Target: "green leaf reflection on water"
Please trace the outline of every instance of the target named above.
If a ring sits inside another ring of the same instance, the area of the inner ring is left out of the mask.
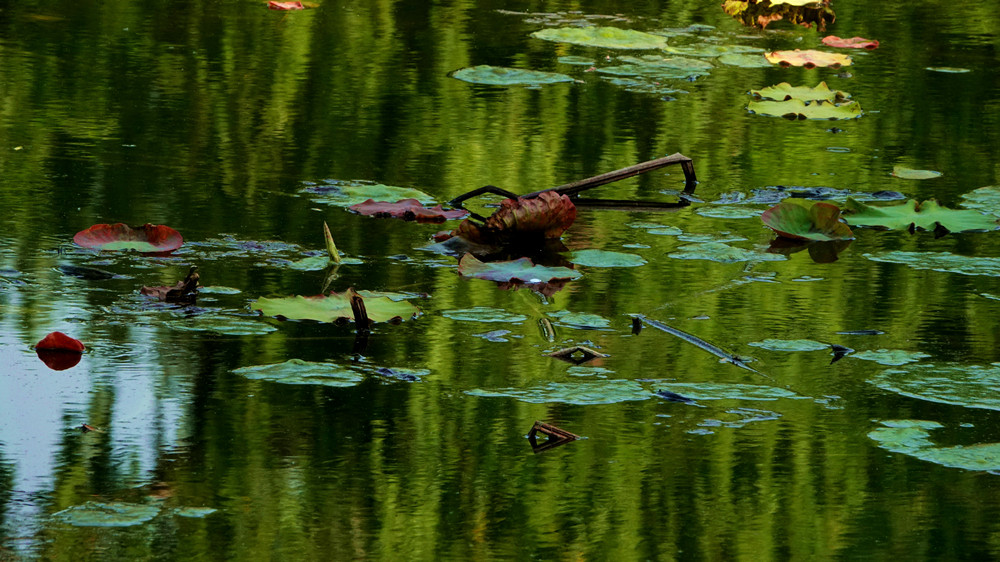
[[[73,526],[84,527],[122,527],[138,525],[150,520],[159,514],[160,508],[155,505],[114,502],[87,502],[80,505],[73,506],[53,514],[53,517]]]
[[[285,384],[306,385],[318,385],[334,387],[348,387],[353,386],[361,382],[363,378],[360,374],[345,367],[332,363],[323,363],[311,362],[298,359],[293,359],[280,363],[236,368],[232,372],[254,380],[261,380]]]
[[[1000,469],[1000,443],[984,443],[965,446],[937,447],[929,438],[931,430],[943,427],[940,423],[920,420],[888,420],[879,422],[884,426],[871,431],[867,436],[873,440],[882,448],[894,452],[904,454],[926,461],[948,467],[984,471]]]
[[[992,410],[1000,410],[1000,396],[995,390],[1000,387],[1000,363],[985,365],[952,364],[921,364],[885,370],[871,378],[869,382],[879,388],[905,396],[937,403]]]

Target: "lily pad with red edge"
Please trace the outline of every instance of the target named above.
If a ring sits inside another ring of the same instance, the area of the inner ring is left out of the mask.
[[[869,50],[873,50],[879,48],[879,41],[875,40],[871,40],[856,36],[848,39],[844,39],[831,35],[823,38],[822,43],[827,46],[841,48],[859,48]]]
[[[568,196],[550,192],[545,192],[532,199],[504,199],[499,209],[481,225],[466,218],[452,234],[474,243],[486,245],[536,241],[548,239],[557,239],[572,225],[576,217],[576,208]]]
[[[103,250],[133,250],[150,253],[164,253],[171,252],[181,247],[183,239],[179,232],[165,225],[153,225],[148,223],[141,226],[129,226],[123,223],[98,224],[77,233],[74,237],[74,242],[82,247]]]
[[[282,2],[272,0],[268,2],[267,9],[289,11],[293,10],[301,10],[306,9],[307,6],[298,1]]]
[[[857,226],[880,227],[891,229],[918,229],[936,231],[941,227],[951,232],[988,231],[1000,229],[996,218],[971,209],[959,210],[942,207],[934,200],[919,202],[911,199],[901,204],[888,206],[872,206],[848,198],[845,207],[845,218],[849,224]]]
[[[773,230],[781,236],[792,239],[821,241],[854,239],[853,233],[848,225],[840,221],[840,208],[829,203],[817,202],[806,205],[791,201],[785,201],[766,210],[761,217],[765,225]]]
[[[410,198],[400,200],[394,203],[386,201],[376,201],[368,198],[365,202],[349,206],[350,210],[359,214],[381,218],[388,217],[398,218],[420,222],[438,223],[453,219],[462,219],[470,213],[464,209],[444,210],[440,205],[430,208],[424,206],[419,200]]]
[[[353,320],[353,313],[350,302],[351,290],[339,294],[335,293],[308,297],[296,296],[277,298],[261,298],[251,303],[251,309],[260,311],[266,316],[295,320],[314,320],[322,322],[334,322],[340,320]],[[417,317],[420,313],[420,309],[405,300],[395,301],[387,297],[363,298],[368,318],[375,322],[384,322],[403,321]]]
[[[67,352],[81,353],[86,349],[82,342],[63,333],[57,331],[49,334],[35,345],[36,350],[60,351]]]
[[[547,283],[551,281],[572,280],[580,278],[583,274],[573,269],[562,267],[551,267],[534,264],[530,258],[524,258],[508,261],[488,262],[484,263],[476,258],[471,254],[466,254],[459,262],[458,273],[463,276],[476,278],[499,282],[516,282],[528,284],[537,283]]]
[[[801,66],[807,68],[823,67],[838,68],[842,66],[847,66],[852,64],[851,58],[847,55],[836,53],[831,53],[815,50],[803,50],[795,49],[794,51],[784,50],[769,52],[764,55],[767,60],[773,64],[777,64],[781,66]]]

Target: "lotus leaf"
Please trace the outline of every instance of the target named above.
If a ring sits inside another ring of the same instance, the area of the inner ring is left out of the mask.
[[[920,352],[916,352],[901,350],[878,349],[859,352],[851,356],[857,359],[873,361],[882,365],[897,366],[920,361],[922,359],[930,357],[930,355]]]
[[[551,267],[536,265],[528,258],[521,258],[517,260],[485,263],[477,259],[471,254],[465,254],[459,264],[458,273],[463,276],[489,280],[499,282],[515,282],[532,284],[537,283],[546,283],[557,280],[572,280],[580,278],[582,274],[578,271],[564,267]]]
[[[184,331],[199,331],[225,335],[262,335],[276,331],[276,327],[259,319],[223,314],[208,313],[196,315],[182,319],[169,321],[165,324],[171,328]]]
[[[362,203],[369,199],[377,201],[397,201],[405,199],[417,199],[421,204],[432,205],[436,203],[433,197],[417,189],[391,186],[362,181],[352,181],[328,180],[327,182],[317,185],[313,185],[303,188],[303,192],[315,195],[313,199],[320,203],[345,207]]]
[[[217,509],[208,507],[181,507],[174,509],[173,514],[180,517],[191,518],[203,518],[218,511]]]
[[[728,263],[755,261],[781,261],[787,259],[780,255],[733,247],[723,243],[714,242],[710,243],[690,244],[679,247],[678,250],[667,255],[676,259],[698,259]]]
[[[54,518],[61,520],[70,525],[80,527],[122,527],[138,525],[147,522],[159,514],[160,509],[157,505],[114,502],[91,502],[73,506],[53,514]]]
[[[782,117],[794,120],[815,119],[840,120],[852,119],[860,117],[862,113],[861,107],[856,101],[840,104],[836,104],[823,101],[815,101],[808,103],[798,99],[791,99],[786,101],[753,101],[748,104],[747,108],[750,112],[761,115]]]
[[[850,228],[840,220],[840,208],[829,203],[815,202],[808,206],[791,201],[785,201],[768,209],[761,217],[764,224],[782,236],[792,239],[822,241],[854,239],[854,235]]]
[[[102,250],[133,250],[150,253],[171,252],[183,245],[183,239],[179,232],[164,225],[158,225],[146,224],[142,226],[129,226],[122,223],[114,224],[97,224],[75,234],[73,241],[79,246]]]
[[[842,48],[860,48],[869,50],[873,50],[879,48],[879,41],[875,40],[871,40],[856,36],[849,39],[844,39],[831,35],[823,38],[822,43],[828,46]]]
[[[963,202],[959,205],[969,209],[974,209],[991,214],[995,216],[1000,216],[1000,186],[986,186],[972,191],[972,192],[962,195]]]
[[[891,251],[877,254],[863,254],[867,258],[874,261],[902,264],[918,270],[930,270],[968,275],[1000,276],[1000,258],[984,257],[972,257],[962,256],[946,252],[921,252]]]
[[[451,235],[478,244],[497,244],[527,242],[535,243],[545,239],[557,239],[576,219],[576,208],[568,196],[547,191],[532,199],[506,199],[501,202],[501,206],[481,225],[466,218]]]
[[[722,64],[743,68],[761,68],[770,67],[773,65],[761,54],[756,54],[730,53],[718,57],[717,61]]]
[[[919,180],[939,178],[944,174],[940,172],[929,170],[923,170],[911,169],[897,164],[893,169],[892,176],[904,179],[912,179]]]
[[[332,387],[346,387],[355,386],[363,380],[362,376],[357,372],[333,363],[321,363],[304,361],[299,359],[292,359],[281,363],[234,368],[233,372],[249,379],[266,381],[284,384],[303,385],[318,385]]]
[[[824,80],[814,87],[799,86],[795,88],[786,82],[758,90],[751,90],[751,94],[758,99],[780,101],[798,99],[806,102],[822,100],[833,103],[840,103],[851,97],[849,93],[831,90]]]
[[[362,203],[350,206],[349,210],[362,215],[368,215],[376,217],[391,217],[422,222],[438,223],[453,219],[460,219],[465,217],[470,213],[464,209],[445,210],[439,205],[432,208],[427,208],[416,199],[404,199],[394,203],[383,201],[376,201],[369,199]]]
[[[492,323],[496,322],[505,323],[520,323],[526,321],[528,317],[520,314],[509,313],[503,310],[487,307],[475,307],[467,309],[450,310],[442,312],[442,316],[457,320],[481,322]]]
[[[546,29],[531,33],[532,37],[549,41],[568,43],[592,47],[622,49],[660,49],[667,45],[667,40],[663,37],[633,30],[608,27],[588,27],[584,28],[572,27],[562,27],[564,28]]]
[[[701,71],[684,70],[666,67],[657,67],[648,65],[632,64],[626,64],[599,68],[597,72],[607,75],[635,77],[650,81],[684,80],[692,76],[699,76],[707,74]]]
[[[748,239],[739,235],[724,233],[718,234],[681,234],[676,238],[681,241],[695,243],[704,243],[715,242],[724,243],[744,241]]]
[[[829,349],[830,345],[815,341],[806,339],[787,340],[771,339],[767,339],[759,342],[751,342],[747,345],[775,351],[797,352],[804,351],[815,351]]]
[[[944,427],[940,423],[918,420],[889,420],[880,422],[884,427],[878,428],[869,433],[868,437],[877,442],[881,448],[947,467],[978,471],[993,471],[1000,470],[1000,443],[984,443],[966,446],[938,447],[929,440],[930,434],[928,430]]]
[[[879,388],[913,398],[933,402],[979,409],[1000,410],[1000,398],[996,391],[1000,384],[1000,364],[976,365],[953,363],[944,364],[916,364],[894,369],[886,369],[868,381]]]
[[[467,391],[469,395],[481,397],[507,397],[530,403],[550,403],[554,402],[580,405],[609,404],[622,402],[646,400],[654,396],[637,382],[625,380],[603,380],[599,381],[585,381],[566,383],[552,383],[528,389],[506,388],[491,390],[475,389]]]
[[[664,74],[654,79],[650,77],[633,78],[609,76],[601,76],[608,82],[630,92],[660,95],[665,95],[662,101],[670,101],[674,99],[670,94],[686,94],[688,91],[680,89],[661,83],[663,81],[675,79],[685,79],[689,78],[689,74],[678,71],[676,75],[670,75]]]
[[[623,56],[618,58],[623,62],[641,67],[646,67],[653,70],[658,69],[674,69],[691,72],[707,71],[713,68],[712,64],[699,59],[682,56],[663,57],[656,55],[645,55],[643,56]]]
[[[802,50],[796,49],[793,51],[775,51],[767,53],[764,55],[770,63],[782,66],[801,66],[806,68],[823,67],[838,68],[842,66],[846,66],[851,65],[852,61],[848,55],[827,52],[815,50]]]
[[[996,219],[975,210],[955,210],[942,207],[934,200],[929,200],[919,203],[912,199],[898,205],[876,207],[847,198],[844,217],[849,224],[856,226],[882,227],[890,229],[909,229],[918,228],[926,230],[935,230],[937,224],[951,232],[985,231],[1000,229]]]
[[[575,56],[569,55],[571,56],[562,56],[557,59],[557,62],[564,64],[583,66],[593,66],[596,64],[596,60],[589,57]]]
[[[451,77],[467,82],[476,84],[505,86],[512,85],[536,85],[566,82],[574,82],[573,78],[567,75],[558,73],[483,65],[473,67],[463,68],[452,73]]]
[[[635,254],[601,250],[593,249],[577,250],[571,253],[569,258],[572,263],[579,265],[590,267],[635,267],[643,265],[648,262],[640,256]]]
[[[259,310],[266,316],[281,317],[294,320],[314,320],[324,322],[333,322],[343,319],[353,319],[353,313],[350,302],[351,290],[340,293],[333,293],[309,297],[297,296],[278,298],[261,298],[251,303],[251,310]],[[364,298],[365,307],[368,317],[374,322],[384,322],[416,318],[420,313],[419,309],[407,301],[394,301],[386,297]]]

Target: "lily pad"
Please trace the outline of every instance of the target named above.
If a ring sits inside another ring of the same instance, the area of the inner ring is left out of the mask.
[[[829,203],[815,202],[804,205],[794,201],[785,201],[768,209],[761,217],[764,224],[782,236],[788,238],[802,240],[824,241],[853,239],[854,235],[850,228],[840,220],[840,208]]]
[[[886,369],[868,381],[879,388],[909,397],[932,402],[981,409],[1000,410],[1000,398],[996,391],[1000,384],[1000,364],[976,365],[948,363],[944,364],[917,364],[895,369]]]
[[[669,69],[674,69],[683,71],[688,74],[697,72],[701,72],[711,70],[714,66],[710,63],[699,59],[682,56],[674,56],[666,57],[655,55],[645,55],[641,56],[628,56],[618,57],[621,61],[635,66],[649,69],[654,74],[656,70]]]
[[[904,179],[910,179],[921,180],[938,178],[944,175],[940,172],[929,170],[920,170],[908,168],[900,165],[893,166],[892,176]]]
[[[724,263],[729,263],[755,261],[780,261],[788,259],[781,255],[734,247],[724,243],[712,242],[710,243],[690,244],[679,247],[677,251],[671,252],[668,256],[677,259],[696,259],[714,261]]]
[[[78,232],[74,237],[74,241],[77,245],[87,248],[116,251],[129,250],[151,253],[170,252],[179,248],[183,243],[183,239],[179,232],[164,225],[153,225],[148,223],[142,226],[129,226],[122,223],[114,224],[96,224],[85,230]]]
[[[572,263],[588,267],[635,267],[643,265],[648,262],[640,256],[635,254],[593,249],[577,250],[570,253],[569,259]]]
[[[569,55],[567,56],[562,56],[557,59],[558,63],[580,66],[593,66],[596,64],[596,60],[591,57],[586,57]]]
[[[142,524],[156,517],[161,509],[157,505],[147,504],[137,504],[117,502],[94,502],[90,501],[80,505],[73,506],[53,514],[53,517],[73,526],[82,527],[124,527]]]
[[[406,199],[417,199],[421,204],[430,205],[437,203],[433,197],[417,189],[391,186],[362,181],[351,181],[329,180],[324,183],[307,187],[301,191],[313,195],[312,199],[319,203],[345,207],[363,203],[369,199],[377,201],[398,201]]]
[[[807,339],[786,340],[774,339],[766,339],[759,342],[751,342],[747,345],[775,351],[796,352],[815,351],[829,349],[831,345]]]
[[[975,210],[957,210],[941,207],[934,199],[920,203],[911,199],[901,204],[889,206],[872,206],[847,198],[844,217],[849,224],[857,226],[874,226],[892,229],[910,229],[917,228],[934,231],[938,224],[952,232],[985,231],[1000,229],[996,219]]]
[[[572,77],[564,74],[531,70],[483,65],[473,67],[463,68],[452,73],[451,77],[467,82],[477,84],[507,86],[512,85],[536,85],[575,81]]]
[[[198,331],[226,335],[262,335],[277,331],[276,327],[262,320],[248,317],[223,314],[206,313],[192,316],[188,318],[169,321],[165,323],[169,328],[185,331]]]
[[[551,383],[527,389],[505,388],[491,390],[475,389],[467,391],[469,395],[481,397],[506,397],[529,403],[563,403],[579,405],[608,404],[630,401],[638,401],[650,399],[653,395],[637,382],[622,380],[600,380],[563,383]]]
[[[619,49],[634,49],[638,50],[651,49],[661,49],[668,44],[665,37],[633,30],[610,27],[588,27],[584,28],[572,27],[562,27],[564,28],[545,29],[532,33],[531,36],[538,39],[593,47]]]
[[[964,208],[973,209],[988,213],[1000,217],[1000,186],[986,186],[962,195],[963,202],[959,204]]]
[[[883,365],[898,366],[917,362],[925,358],[932,357],[928,354],[914,351],[879,349],[877,350],[870,350],[854,353],[851,357],[858,359],[872,361]]]
[[[799,66],[807,68],[824,67],[836,68],[851,65],[852,61],[850,56],[837,53],[831,53],[815,50],[802,50],[796,49],[793,51],[775,51],[767,53],[764,55],[767,60],[773,64],[777,64],[781,66]]]
[[[890,420],[879,422],[884,426],[869,432],[868,437],[878,443],[881,448],[947,467],[978,471],[993,471],[1000,470],[1000,443],[984,443],[965,446],[938,447],[929,439],[931,430],[943,427],[940,423],[920,420]]]
[[[711,58],[719,57],[725,55],[735,55],[758,54],[762,55],[766,50],[762,48],[740,45],[726,45],[710,43],[698,43],[696,44],[679,46],[669,45],[664,48],[666,52],[685,56]]]
[[[776,400],[785,398],[800,399],[804,397],[788,390],[776,387],[760,385],[717,383],[687,383],[665,382],[656,384],[657,390],[665,390],[695,400],[750,400],[765,401]]]
[[[863,114],[859,103],[855,101],[839,104],[822,101],[815,101],[808,103],[798,99],[791,99],[784,101],[751,101],[746,108],[752,113],[767,116],[782,117],[793,120],[817,119],[830,120],[845,120],[858,118]]]
[[[869,50],[873,50],[879,48],[879,41],[867,39],[857,36],[847,39],[843,39],[833,35],[823,37],[822,43],[828,46],[840,48],[859,48]]]
[[[468,211],[463,209],[445,210],[439,205],[432,208],[425,207],[418,199],[404,199],[393,203],[369,199],[362,203],[350,206],[348,209],[359,214],[377,217],[390,217],[427,223],[438,223],[454,219],[461,219],[469,215]]]
[[[761,215],[763,211],[753,208],[728,205],[715,205],[713,206],[704,206],[700,207],[695,211],[698,215],[711,218],[732,219],[746,219],[755,218]]]
[[[758,90],[751,90],[750,94],[761,100],[785,101],[792,99],[798,99],[805,102],[822,100],[833,103],[839,103],[851,97],[847,92],[831,90],[824,80],[814,87],[801,86],[795,87],[786,82],[781,83]]]
[[[610,320],[595,314],[573,312],[567,311],[560,311],[555,313],[551,313],[550,316],[556,319],[556,324],[562,326],[580,329],[605,329],[609,328],[611,324]]]
[[[191,518],[203,518],[218,511],[217,509],[208,507],[181,507],[174,509],[173,514],[180,517]]]
[[[251,302],[251,310],[259,310],[266,316],[280,317],[295,320],[314,320],[322,322],[334,322],[341,319],[353,319],[353,313],[350,302],[350,291],[308,297],[296,296],[277,298],[261,298]],[[407,301],[394,301],[386,297],[364,298],[364,304],[368,317],[375,322],[403,321],[415,318],[420,314],[420,310]]]
[[[968,275],[1000,276],[1000,258],[984,257],[971,257],[958,255],[946,252],[923,252],[891,251],[875,254],[865,253],[865,257],[874,261],[902,264],[920,270],[930,270]]]
[[[319,385],[333,387],[346,387],[355,386],[364,379],[360,374],[352,370],[334,363],[323,363],[311,362],[298,359],[291,359],[282,363],[235,368],[232,372],[254,380],[261,380],[283,384],[306,385]]]
[[[564,267],[552,267],[536,265],[528,258],[522,258],[510,261],[492,262],[482,262],[470,254],[465,254],[459,263],[458,272],[461,276],[483,279],[498,282],[545,283],[556,280],[573,280],[582,277],[582,273],[578,271]]]
[[[939,67],[926,67],[925,70],[942,73],[953,74],[957,74],[968,73],[972,71],[966,68],[941,66]]]
[[[717,62],[730,66],[745,68],[761,68],[770,67],[773,65],[761,54],[735,53],[729,53],[718,57]]]
[[[528,319],[527,316],[507,312],[501,309],[486,307],[472,307],[474,308],[451,310],[442,312],[442,316],[457,320],[492,323],[496,322],[503,323],[521,323]]]

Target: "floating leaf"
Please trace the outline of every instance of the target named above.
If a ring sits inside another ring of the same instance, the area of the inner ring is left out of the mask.
[[[751,112],[760,115],[780,117],[795,120],[813,119],[844,120],[861,117],[862,111],[859,103],[855,101],[839,104],[822,101],[815,101],[808,103],[798,99],[791,99],[786,101],[751,101],[746,108]]]
[[[698,215],[711,218],[734,219],[747,219],[761,216],[763,210],[746,207],[740,207],[728,205],[722,205],[720,206],[704,206],[700,207],[695,211]]]
[[[152,253],[171,252],[183,245],[183,239],[179,232],[167,226],[147,224],[140,226],[129,226],[122,223],[114,224],[96,224],[85,230],[78,232],[74,237],[74,242],[82,247],[103,250],[133,250]]]
[[[427,206],[437,203],[433,197],[417,189],[391,186],[362,181],[351,181],[329,180],[325,183],[306,187],[301,191],[314,195],[317,202],[331,205],[347,207],[364,202],[369,199],[377,201],[397,201],[405,199],[416,199]]]
[[[788,83],[784,82],[758,90],[750,90],[752,95],[761,100],[783,101],[793,99],[798,99],[806,102],[822,100],[833,103],[839,103],[851,97],[849,93],[831,90],[824,80],[814,87],[799,86],[795,88]]]
[[[549,191],[531,199],[504,199],[499,208],[481,225],[466,218],[452,234],[474,243],[481,244],[534,243],[546,239],[557,239],[576,219],[576,208],[568,196]]]
[[[766,50],[762,48],[739,45],[723,45],[711,43],[701,43],[697,44],[678,46],[668,45],[663,49],[669,53],[697,57],[713,58],[725,55],[746,54],[763,54]]]
[[[557,62],[564,64],[583,66],[593,66],[597,63],[593,58],[589,57],[575,56],[570,55],[568,56],[562,56],[557,59]]]
[[[1000,258],[962,256],[946,252],[921,252],[892,251],[875,254],[864,254],[865,257],[873,261],[902,264],[918,270],[931,270],[968,275],[982,275],[1000,277]]]
[[[416,199],[406,199],[393,203],[385,201],[376,201],[369,199],[362,203],[350,206],[350,210],[359,214],[377,217],[392,217],[421,222],[438,223],[453,219],[460,219],[465,217],[470,213],[464,209],[445,210],[439,205],[432,208],[427,208]]]
[[[557,280],[572,280],[580,278],[582,274],[575,270],[564,267],[551,267],[536,265],[528,258],[521,258],[516,260],[484,263],[476,258],[471,254],[465,254],[459,263],[458,272],[461,276],[483,279],[498,282],[513,282],[530,284],[541,283],[546,283]]]
[[[648,262],[640,256],[635,254],[593,249],[584,249],[570,253],[569,258],[572,263],[588,267],[635,267],[643,265]]]
[[[475,307],[467,309],[450,310],[442,312],[442,316],[452,319],[458,320],[491,323],[520,323],[526,321],[528,317],[520,314],[509,313],[501,309],[486,307]]]
[[[251,310],[260,310],[264,315],[296,320],[314,320],[324,322],[333,322],[344,319],[353,319],[353,313],[350,302],[350,290],[340,293],[308,297],[296,296],[280,298],[261,298],[251,303]],[[386,297],[364,298],[365,308],[369,318],[376,322],[386,322],[416,318],[420,313],[419,309],[407,301],[394,301]]]
[[[563,310],[549,315],[557,320],[556,324],[561,326],[579,329],[605,329],[610,327],[611,321],[605,318],[595,314],[572,312]]]
[[[159,514],[160,509],[157,505],[149,504],[136,504],[116,502],[87,502],[80,505],[73,506],[53,514],[53,517],[73,526],[82,527],[122,527],[138,525],[151,520]]]
[[[970,69],[955,67],[926,67],[925,70],[942,73],[953,74],[957,74],[968,73],[972,71]]]
[[[532,37],[545,40],[593,47],[619,49],[660,49],[666,46],[667,42],[664,37],[633,30],[608,27],[588,27],[584,28],[572,27],[562,27],[564,28],[546,29],[531,33]]]
[[[806,339],[787,340],[771,339],[766,339],[759,342],[751,342],[747,345],[775,351],[795,352],[814,351],[829,349],[830,345],[815,341]]]
[[[911,169],[897,164],[893,169],[892,176],[904,179],[910,179],[921,180],[938,178],[944,175],[940,172],[929,170],[923,170]]]
[[[785,201],[768,209],[761,217],[764,224],[782,236],[793,239],[823,241],[853,239],[854,235],[850,228],[840,220],[840,208],[834,205],[821,202],[815,202],[807,206],[791,201]]]
[[[773,64],[777,64],[781,66],[801,66],[806,68],[825,67],[836,68],[851,65],[852,61],[848,55],[836,53],[831,53],[815,50],[802,50],[796,49],[793,51],[774,51],[765,54],[766,59]]]
[[[763,68],[770,67],[773,65],[761,54],[730,53],[721,56],[716,60],[722,64],[743,68]]]
[[[1000,229],[996,219],[975,210],[955,210],[942,207],[934,200],[929,200],[919,203],[912,199],[897,205],[876,207],[847,198],[844,217],[849,224],[857,226],[882,227],[890,229],[912,229],[917,228],[933,231],[938,225],[952,232],[985,231]]]
[[[665,57],[657,55],[644,55],[642,56],[627,56],[617,57],[623,62],[653,71],[664,69],[674,69],[684,71],[689,73],[694,72],[706,71],[712,69],[713,65],[708,62],[694,58],[682,56],[675,56]]]
[[[468,67],[453,72],[450,76],[463,81],[476,84],[505,86],[512,85],[536,85],[566,82],[574,82],[573,78],[567,75],[558,73],[483,65]]]
[[[53,351],[57,351],[73,353],[81,353],[86,349],[82,342],[63,333],[57,331],[48,334],[34,346],[36,350]]]
[[[668,256],[677,259],[698,259],[728,263],[752,261],[781,261],[786,259],[784,256],[729,246],[724,243],[713,242],[711,243],[690,244],[679,247],[676,252],[671,252]]]
[[[996,363],[985,365],[947,363],[945,364],[916,364],[894,369],[886,369],[868,381],[879,388],[913,398],[937,403],[1000,411],[1000,395],[995,391],[1000,385],[1000,364]]]
[[[767,401],[787,398],[800,399],[804,397],[786,389],[761,385],[714,383],[683,383],[654,381],[658,390],[665,390],[693,400],[754,400]]]
[[[284,384],[303,385],[319,385],[331,387],[348,387],[355,386],[364,379],[359,373],[334,363],[323,363],[311,362],[298,359],[291,359],[284,362],[275,364],[250,366],[234,369],[233,372],[249,379],[266,381]]]
[[[879,48],[879,41],[875,40],[871,40],[856,36],[849,39],[844,39],[831,35],[823,38],[822,43],[828,46],[842,48],[860,48],[869,50],[873,50]]]
[[[550,383],[537,387],[524,389],[512,388],[502,388],[493,390],[475,389],[467,391],[469,395],[481,397],[507,397],[530,403],[550,403],[554,402],[581,405],[608,404],[630,401],[638,401],[650,399],[653,395],[637,382],[625,380],[604,380],[602,381],[587,381],[563,383]]]
[[[217,509],[208,507],[180,507],[173,510],[173,514],[180,517],[191,518],[203,518],[218,511]]]
[[[276,327],[259,319],[228,314],[206,313],[192,316],[188,318],[168,321],[164,324],[170,328],[185,331],[207,332],[224,335],[262,335],[276,331]]]
[[[920,420],[888,420],[879,422],[885,427],[878,428],[869,433],[868,437],[877,442],[881,448],[947,467],[979,471],[993,471],[1000,470],[1000,443],[986,443],[964,446],[940,447],[934,445],[929,439],[931,430],[943,427],[940,423]]]
[[[995,216],[1000,216],[1000,186],[986,186],[962,195],[963,202],[960,205],[965,208],[974,209],[991,214]]]
[[[900,350],[879,349],[859,352],[852,355],[853,358],[864,360],[873,361],[882,365],[897,366],[916,362],[922,359],[930,357],[930,355],[920,352]]]

